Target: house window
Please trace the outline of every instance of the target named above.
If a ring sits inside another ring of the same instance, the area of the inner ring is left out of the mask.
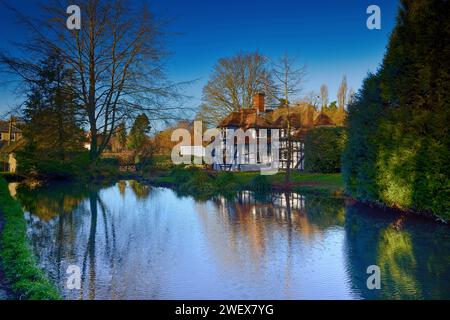
[[[11,141],[15,141],[16,139],[16,135],[17,134],[13,133],[11,135]]]

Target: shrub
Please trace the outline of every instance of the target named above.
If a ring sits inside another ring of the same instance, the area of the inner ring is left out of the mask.
[[[227,189],[236,189],[237,185],[236,181],[237,179],[236,175],[234,173],[230,172],[219,172],[215,180],[216,187],[220,190]]]
[[[258,193],[266,193],[271,191],[272,189],[272,185],[267,176],[263,175],[258,175],[251,180],[248,186],[249,189]]]
[[[199,171],[199,169],[195,167],[187,167],[184,165],[176,165],[178,166],[174,166],[171,170],[170,175],[174,180],[176,183],[180,185],[189,181],[192,177],[194,175]]]
[[[206,198],[214,194],[214,185],[213,181],[206,171],[200,170],[188,170],[190,176],[188,180],[180,185],[180,190],[189,194],[191,194],[201,198]]]
[[[350,105],[347,122],[348,130],[348,137],[343,155],[343,175],[347,192],[357,199],[413,211],[433,214],[443,220],[450,220],[450,140],[448,136],[450,89],[450,41],[450,23],[447,14],[450,5],[447,1],[431,0],[414,1],[404,0],[382,64],[378,72],[367,77],[354,102]]]
[[[341,159],[345,135],[345,129],[341,127],[318,127],[308,131],[305,142],[305,171],[312,173],[337,173],[341,171]]]

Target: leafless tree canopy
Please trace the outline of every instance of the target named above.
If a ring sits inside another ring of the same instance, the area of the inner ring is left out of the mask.
[[[328,105],[329,101],[329,96],[328,87],[324,84],[320,87],[320,92],[321,108],[322,112]]]
[[[348,98],[348,104],[351,104],[354,100],[355,96],[355,92],[353,88],[351,88],[349,89]]]
[[[215,66],[208,82],[203,89],[203,104],[199,113],[199,117],[211,123],[216,123],[226,115],[231,112],[252,107],[252,101],[253,97],[256,93],[261,91],[265,92],[272,87],[272,82],[268,71],[267,58],[256,52],[254,53],[239,53],[232,57],[220,59]]]
[[[302,85],[305,81],[306,69],[306,65],[298,66],[296,59],[285,53],[279,60],[273,63],[273,70],[272,70],[274,77],[276,83],[271,93],[278,101],[287,106],[301,93]]]
[[[75,78],[75,88],[81,109],[89,125],[91,137],[91,155],[94,159],[103,150],[118,124],[140,113],[146,113],[150,120],[165,120],[176,119],[180,108],[178,104],[170,106],[169,101],[175,102],[182,96],[177,93],[177,86],[172,84],[165,78],[162,66],[162,59],[165,55],[163,43],[163,23],[157,19],[148,7],[129,0],[80,0],[76,3],[81,7],[81,29],[69,31],[66,25],[67,15],[66,10],[71,3],[63,0],[55,0],[43,6],[38,19],[30,19],[22,16],[16,11],[33,35],[32,41],[20,44],[21,49],[29,53],[29,58],[23,59],[2,54],[0,58],[3,65],[7,65],[9,69],[24,78],[35,66],[36,56],[45,56],[50,49],[62,56],[68,67],[73,70]],[[100,134],[102,143],[96,145]]]
[[[348,87],[347,86],[347,79],[345,75],[344,75],[341,83],[338,90],[337,97],[338,102],[338,106],[340,110],[344,110],[345,106],[347,102]]]
[[[286,53],[285,53],[278,62],[274,62],[273,71],[275,82],[274,90],[270,93],[279,100],[283,106],[287,108],[287,124],[286,128],[287,136],[287,162],[285,180],[286,185],[290,182],[291,163],[292,151],[293,147],[292,140],[290,109],[290,102],[302,91],[302,83],[304,82],[306,73],[306,66],[298,66],[295,58],[291,57]]]
[[[305,96],[303,100],[307,103],[312,106],[317,110],[319,107],[321,103],[321,99],[320,94],[313,90],[311,91],[309,91]]]

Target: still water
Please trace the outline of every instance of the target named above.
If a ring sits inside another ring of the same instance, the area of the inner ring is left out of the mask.
[[[260,198],[249,192],[241,192],[229,200],[219,196],[208,200],[199,200],[189,196],[183,196],[168,188],[153,187],[133,181],[121,181],[113,185],[100,187],[77,184],[58,184],[48,187],[31,190],[25,187],[11,188],[23,207],[28,225],[28,235],[40,265],[57,285],[66,299],[435,299],[450,298],[450,228],[436,223],[377,210],[339,198],[306,196],[298,194],[271,194]],[[81,273],[81,290],[67,290],[67,268],[71,265],[79,266]],[[367,285],[367,268],[371,265],[379,266],[381,273],[381,290],[368,290]]]

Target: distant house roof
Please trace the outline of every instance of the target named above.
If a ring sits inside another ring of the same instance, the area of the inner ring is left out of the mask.
[[[10,128],[9,122],[1,121],[0,122],[0,132],[3,133],[8,133],[9,131],[9,126]],[[22,130],[21,130],[13,125],[11,129],[11,132],[14,133],[22,133]]]
[[[336,125],[331,119],[330,117],[323,113],[320,113],[318,117],[316,118],[314,122],[314,126],[332,126]]]

